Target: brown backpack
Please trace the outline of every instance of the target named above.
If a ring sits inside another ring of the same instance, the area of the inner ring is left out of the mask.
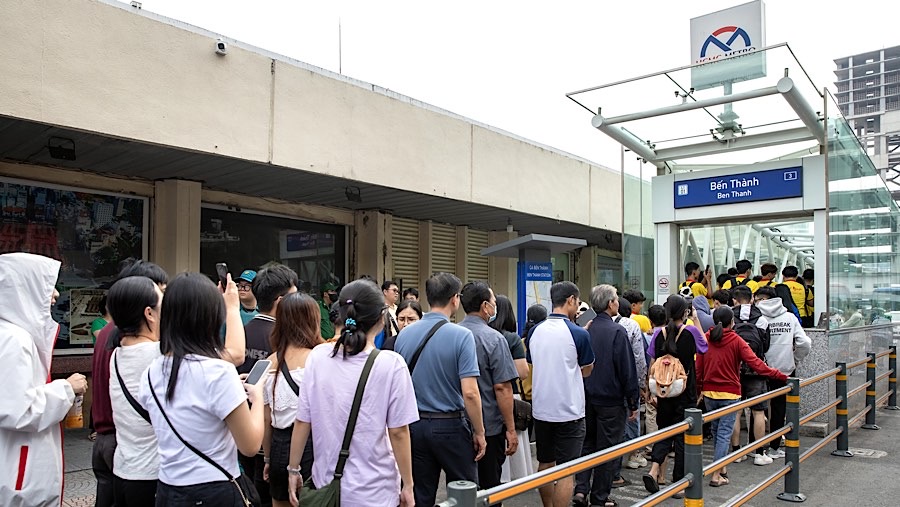
[[[651,394],[659,398],[672,398],[680,396],[685,390],[687,383],[687,375],[680,361],[677,357],[670,354],[667,354],[656,359],[650,369],[649,376],[649,387]],[[682,327],[676,336],[675,340],[676,344],[684,328]],[[661,330],[662,339],[666,339],[665,328]]]

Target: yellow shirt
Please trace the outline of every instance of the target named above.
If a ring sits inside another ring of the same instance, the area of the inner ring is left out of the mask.
[[[632,314],[630,318],[639,324],[642,333],[649,333],[652,328],[651,323],[648,317],[644,315],[638,314]]]
[[[813,308],[812,309],[813,295],[812,291],[807,291],[804,285],[794,280],[788,280],[783,282],[786,285],[790,288],[792,298],[799,311],[800,317],[806,317],[811,316]]]
[[[753,294],[758,290],[759,286],[756,281],[750,280],[745,284],[750,289]],[[723,284],[722,288],[727,290],[732,288],[732,284],[730,279]],[[740,286],[741,282],[747,278],[739,275],[736,280]]]
[[[688,280],[679,285],[679,289],[685,287],[690,286],[692,293],[694,297],[704,297],[708,296],[708,292],[704,284],[702,283],[691,280]]]
[[[757,282],[757,286],[760,287],[774,287],[779,284],[773,279],[770,280],[763,280],[759,282]]]
[[[702,391],[702,395],[711,399],[720,400],[737,400],[741,398],[741,395],[726,392],[710,391]]]

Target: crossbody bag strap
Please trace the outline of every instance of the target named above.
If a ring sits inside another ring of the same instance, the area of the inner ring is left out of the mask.
[[[433,326],[413,355],[409,364],[410,375],[411,373],[411,376],[413,372],[421,354],[425,346],[428,342],[434,335],[438,329],[449,321],[442,319]]]
[[[279,368],[286,381],[291,388],[295,394],[299,396],[299,387],[296,383],[292,377],[289,369],[286,362],[286,358],[279,358]],[[274,392],[273,394],[273,407],[274,405]]]
[[[150,391],[162,415],[177,438],[190,450],[222,473],[228,480],[233,482],[236,479],[230,475],[227,470],[210,458],[205,454],[189,443],[182,437],[174,427],[171,422],[161,404],[154,390],[149,369],[147,373]]]
[[[334,474],[334,480],[340,480],[343,474],[344,467],[349,456],[349,451],[361,404],[367,381],[376,358],[380,351],[377,348],[372,350],[363,368],[356,390],[342,444]]]
[[[113,355],[114,369],[121,389],[124,396],[133,409],[148,423],[152,424],[150,420],[149,412],[142,407],[131,394],[127,388],[118,368],[118,357],[119,349]]]

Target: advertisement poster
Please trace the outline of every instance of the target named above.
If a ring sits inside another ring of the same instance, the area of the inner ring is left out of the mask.
[[[91,326],[94,320],[103,316],[103,310],[100,305],[107,291],[98,289],[73,289],[70,293],[70,310],[69,343],[72,345],[93,345],[93,338],[90,334]]]
[[[552,309],[552,304],[550,298],[550,289],[553,283],[553,268],[551,263],[520,261],[517,267],[518,309],[517,313],[519,329],[523,329],[526,321],[527,308],[539,303],[547,308],[548,314]]]

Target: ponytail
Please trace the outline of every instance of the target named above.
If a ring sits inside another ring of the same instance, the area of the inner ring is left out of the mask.
[[[711,342],[720,342],[722,339],[724,331],[722,324],[719,323],[709,330],[709,338]]]
[[[344,358],[358,354],[364,350],[367,344],[367,334],[380,323],[384,323],[383,315],[385,310],[383,294],[373,282],[365,280],[357,280],[344,287],[339,296],[339,322],[343,322],[344,328],[336,341],[332,354],[332,358],[342,349]]]
[[[734,314],[732,309],[727,306],[721,306],[713,312],[713,319],[715,326],[710,331],[710,341],[715,342],[719,342],[723,339],[724,329],[732,326],[734,321]]]

